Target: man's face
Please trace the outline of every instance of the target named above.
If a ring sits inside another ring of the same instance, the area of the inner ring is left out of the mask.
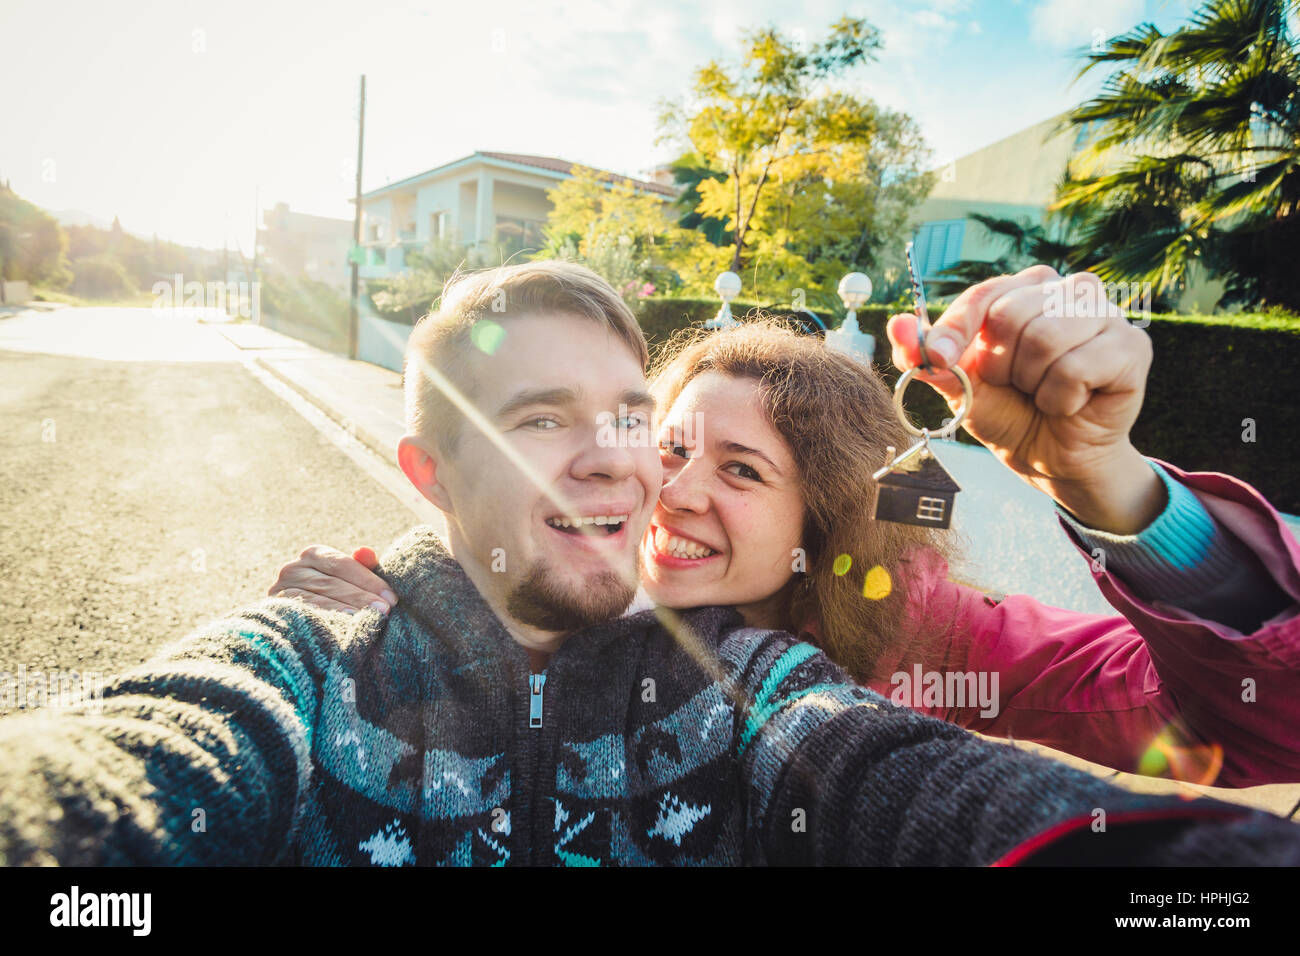
[[[568,631],[615,617],[632,601],[637,584],[640,541],[658,497],[662,471],[652,429],[653,406],[639,359],[617,335],[596,321],[576,316],[550,315],[506,319],[504,339],[490,356],[473,349],[459,380],[473,382],[469,392],[473,404],[495,428],[508,453],[472,424],[464,422],[455,451],[438,457],[437,478],[450,502],[448,518],[454,554],[492,605],[518,622],[546,631]],[[527,468],[543,481],[545,491],[526,475]]]

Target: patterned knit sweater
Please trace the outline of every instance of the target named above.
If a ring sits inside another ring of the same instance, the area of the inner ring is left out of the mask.
[[[382,572],[401,598],[393,614],[334,615],[285,600],[269,600],[200,630],[111,682],[99,704],[0,719],[0,864],[602,865],[817,863],[986,865],[1052,828],[1076,834],[1064,859],[1087,855],[1103,862],[1300,862],[1300,829],[1269,815],[1223,804],[1128,793],[1087,774],[902,709],[852,682],[821,653],[786,634],[744,629],[734,611],[702,608],[665,625],[653,611],[626,616],[571,636],[539,676],[430,529],[415,529],[383,557]],[[1146,816],[1205,819],[1142,841],[1124,822]],[[1104,833],[1088,827],[1100,809],[1112,823]]]

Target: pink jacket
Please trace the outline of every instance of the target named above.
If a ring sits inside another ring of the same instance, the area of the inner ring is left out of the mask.
[[[914,620],[920,610],[956,620],[948,642],[918,653],[916,643],[903,650],[889,674],[941,671],[946,656],[951,670],[999,675],[997,713],[982,717],[980,704],[968,699],[968,707],[917,705],[915,709],[984,734],[1033,741],[1127,772],[1137,772],[1140,758],[1170,724],[1177,728],[1181,745],[1200,755],[1215,753],[1208,774],[1197,782],[1236,787],[1300,780],[1300,615],[1294,607],[1247,636],[1221,624],[1164,605],[1143,603],[1114,573],[1093,568],[1094,578],[1118,616],[1086,614],[1050,607],[1022,594],[998,599],[949,580],[947,561],[929,549],[911,555],[908,597]],[[1282,590],[1300,602],[1300,547],[1273,507],[1252,487],[1225,474],[1187,473],[1159,461],[1198,498],[1220,525],[1250,547]],[[883,696],[902,698],[903,680],[884,678],[869,685]],[[1092,555],[1074,543],[1091,567]]]

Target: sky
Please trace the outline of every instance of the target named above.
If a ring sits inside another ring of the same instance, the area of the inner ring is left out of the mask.
[[[938,166],[1067,109],[1086,98],[1103,77],[1074,82],[1084,52],[1095,42],[1148,20],[1167,30],[1183,22],[1195,4],[1184,0],[799,0],[580,0],[296,2],[281,0],[113,0],[5,0],[0,6],[0,91],[0,176],[25,198],[49,210],[80,210],[107,222],[117,215],[128,232],[218,249],[227,241],[249,252],[257,213],[283,201],[296,211],[350,219],[356,151],[358,76],[367,75],[364,187],[367,191],[481,150],[543,154],[639,177],[677,153],[657,140],[658,102],[685,95],[699,66],[739,55],[741,31],[769,23],[814,43],[843,15],[864,16],[882,31],[884,51],[839,85],[917,119]]]

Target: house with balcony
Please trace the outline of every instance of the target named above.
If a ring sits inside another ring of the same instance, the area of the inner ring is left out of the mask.
[[[546,192],[570,177],[574,162],[535,155],[481,151],[363,194],[360,278],[381,278],[406,270],[406,252],[426,246],[431,240],[446,239],[468,246],[491,243],[507,256],[524,248],[536,249],[544,243],[542,229],[552,208]],[[609,174],[614,180],[630,182],[638,188],[669,201],[680,193],[667,170],[660,168],[649,181]]]

